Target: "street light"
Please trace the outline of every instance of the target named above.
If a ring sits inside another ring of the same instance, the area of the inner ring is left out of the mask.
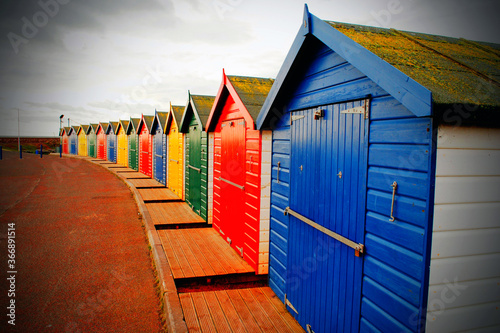
[[[61,134],[62,124],[64,116],[65,115],[60,115],[59,119],[61,120],[59,121],[60,129],[59,133],[60,139],[60,148],[59,146],[60,153],[60,157],[62,153],[62,136]]]

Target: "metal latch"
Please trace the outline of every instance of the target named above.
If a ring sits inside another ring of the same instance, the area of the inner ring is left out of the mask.
[[[315,333],[312,329],[310,324],[306,324],[307,332],[308,333]]]
[[[285,294],[285,305],[289,307],[297,314],[299,314],[298,312],[289,300],[288,301],[287,294]]]
[[[319,109],[314,112],[314,120],[319,120],[319,119],[324,117],[324,111],[323,109]]]
[[[239,251],[241,256],[242,258],[243,256],[243,247],[239,248],[241,247],[235,246]]]

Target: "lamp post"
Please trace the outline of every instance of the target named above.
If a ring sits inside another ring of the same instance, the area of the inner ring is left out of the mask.
[[[62,157],[62,136],[61,134],[62,124],[64,116],[65,115],[60,115],[59,119],[60,119],[59,121],[60,129],[59,133],[60,137],[60,148],[59,146],[60,153],[60,157]]]

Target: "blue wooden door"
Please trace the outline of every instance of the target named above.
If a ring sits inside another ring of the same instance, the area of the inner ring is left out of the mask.
[[[307,331],[308,325],[315,332],[357,332],[359,327],[362,273],[362,253],[358,258],[354,249],[332,237],[333,232],[357,244],[363,244],[367,158],[367,121],[364,114],[358,113],[365,101],[357,101],[292,112],[292,134],[290,175],[291,179],[289,215],[290,219],[288,249],[287,305],[289,310]]]
[[[166,183],[166,173],[164,168],[165,158],[163,154],[165,146],[164,137],[163,133],[161,128],[158,128],[154,136],[154,178],[161,183],[165,185]]]
[[[71,154],[76,155],[77,153],[77,137],[74,133],[72,136],[71,134]]]
[[[108,137],[108,161],[116,163],[116,135],[112,134],[109,134]]]

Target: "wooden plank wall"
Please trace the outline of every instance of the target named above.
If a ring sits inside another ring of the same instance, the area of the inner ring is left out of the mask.
[[[284,97],[288,106],[273,132],[270,252],[270,286],[283,301],[287,284],[288,219],[282,212],[289,205],[290,189],[289,185],[290,151],[290,111],[362,98],[371,95],[369,155],[365,236],[367,252],[364,256],[363,290],[360,323],[360,330],[383,331],[418,331],[423,308],[426,303],[426,246],[429,223],[432,135],[431,120],[427,118],[417,118],[407,109],[370,79],[319,41],[310,39],[312,43],[303,48],[308,54],[301,58],[304,62],[295,69],[293,85],[288,85],[291,93]],[[395,210],[396,222],[389,222],[393,181],[397,181],[399,186],[396,197]],[[280,162],[279,184],[277,180],[277,166]]]
[[[500,135],[500,129],[453,127],[444,125],[439,127],[438,134],[435,199],[427,325],[427,332],[439,332],[465,330],[476,330],[487,327],[491,331],[500,331],[500,318],[499,314],[500,302]]]

